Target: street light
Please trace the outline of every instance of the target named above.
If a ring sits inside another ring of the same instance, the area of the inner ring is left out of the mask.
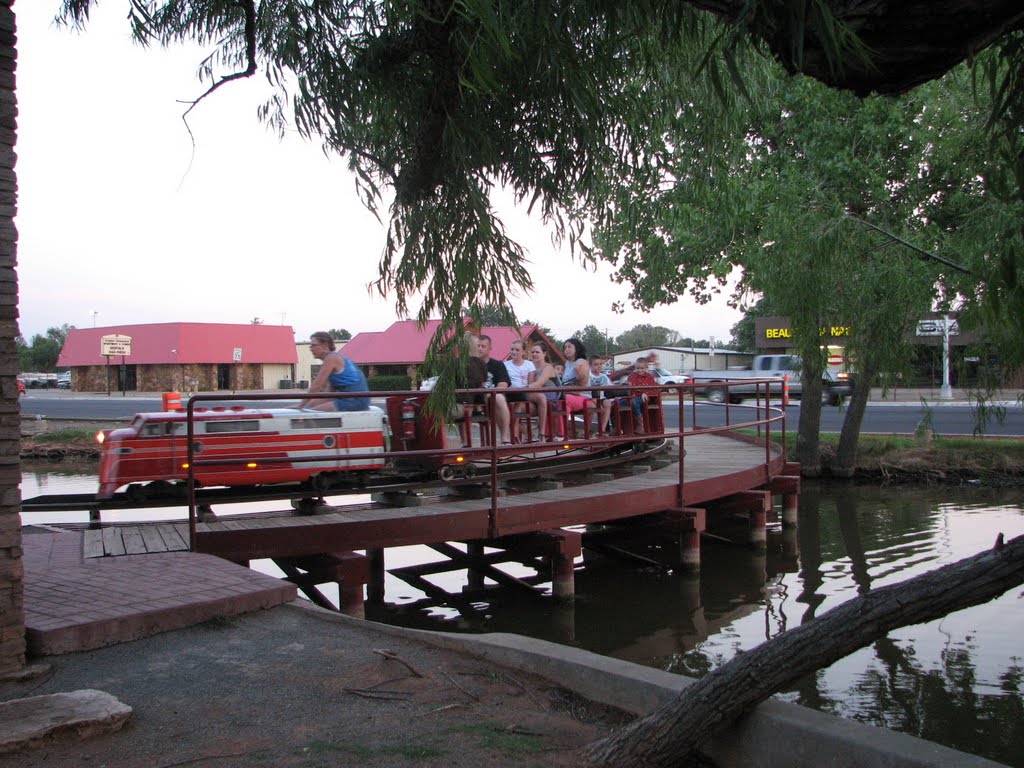
[[[92,324],[95,329],[96,326],[96,318],[98,314],[100,314],[98,310],[93,309],[89,312],[92,317]]]

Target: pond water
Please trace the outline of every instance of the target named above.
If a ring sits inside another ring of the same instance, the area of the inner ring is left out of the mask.
[[[443,602],[388,574],[385,606],[367,605],[367,618],[406,626],[461,632],[515,632],[686,675],[700,676],[769,638],[808,621],[860,593],[900,581],[991,547],[1000,531],[1008,538],[1024,534],[1024,507],[1019,491],[943,488],[928,489],[804,483],[796,531],[770,524],[767,552],[755,553],[742,544],[743,529],[718,529],[702,542],[702,569],[698,579],[665,567],[643,566],[588,555],[577,563],[575,601],[566,606],[501,586],[463,594],[468,581],[464,570],[428,577],[433,584],[453,595]],[[794,684],[779,697],[825,712],[910,733],[1011,765],[1024,765],[1024,591],[1018,588],[991,602],[928,623],[905,628]],[[26,466],[22,494],[91,492],[97,480],[86,472]],[[406,547],[387,550],[388,569],[442,559],[427,547]],[[24,523],[75,520],[73,514],[43,513],[24,516]],[[155,513],[118,513],[124,519],[152,519],[181,516],[180,510]],[[663,558],[657,547],[648,546],[641,553],[653,559]],[[253,564],[265,572],[281,575],[271,562]],[[515,565],[505,570],[524,578],[533,572]]]

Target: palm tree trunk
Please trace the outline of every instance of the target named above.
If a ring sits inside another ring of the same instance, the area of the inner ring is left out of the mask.
[[[18,334],[16,255],[17,234],[14,222],[17,200],[14,147],[16,134],[16,99],[14,74],[16,63],[16,26],[12,0],[0,0],[0,673],[16,670],[25,665],[25,624],[19,482],[20,478],[20,412],[16,378],[19,366],[15,339]]]

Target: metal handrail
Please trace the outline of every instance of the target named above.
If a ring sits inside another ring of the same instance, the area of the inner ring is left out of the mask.
[[[661,394],[675,391],[679,404],[679,429],[657,433],[658,438],[679,440],[679,458],[678,501],[682,508],[685,464],[685,441],[687,436],[724,433],[746,428],[764,429],[765,464],[770,464],[772,423],[781,422],[783,456],[786,450],[786,411],[770,405],[771,385],[783,382],[777,378],[752,380],[748,379],[736,384],[755,384],[756,405],[730,405],[728,396],[723,404],[706,403],[726,408],[726,425],[712,427],[696,427],[698,391],[707,386],[688,382],[667,385],[627,386],[585,386],[545,388],[545,391],[574,392],[627,389],[631,392],[641,391]],[[194,421],[197,403],[246,401],[297,400],[295,393],[268,393],[220,394],[209,393],[190,396],[186,407],[187,461],[188,465],[186,486],[189,512],[189,547],[194,550],[197,518],[195,467],[200,466],[228,465],[247,462],[246,458],[196,458],[194,447],[195,438]],[[382,451],[345,454],[345,460],[378,459],[402,456],[443,456],[452,454],[490,457],[491,502],[488,517],[490,533],[495,536],[497,529],[498,489],[497,475],[499,447],[496,438],[496,422],[492,417],[488,424],[489,446],[408,451]],[[637,435],[613,435],[595,434],[588,438],[579,438],[530,444],[532,448],[559,445],[576,448],[588,445],[611,445],[636,442]],[[419,390],[380,392],[339,392],[303,393],[300,399],[333,399],[353,397],[426,397],[431,393]],[[503,392],[494,388],[456,389],[458,395],[485,395],[490,413],[495,413],[495,397]],[[300,458],[285,457],[260,459],[265,463],[296,463],[326,461],[337,457],[333,455],[314,455]],[[732,424],[730,408],[753,410],[756,415],[753,420]],[[691,429],[685,429],[684,403],[688,398],[691,405]],[[762,385],[764,393],[763,405],[761,399]],[[715,384],[728,386],[728,381]]]

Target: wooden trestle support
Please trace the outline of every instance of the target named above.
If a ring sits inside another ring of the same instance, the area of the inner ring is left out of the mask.
[[[795,532],[800,488],[799,465],[786,463],[783,474],[772,478],[764,488],[737,492],[698,507],[673,508],[657,514],[587,526],[587,531],[556,529],[461,542],[428,544],[444,560],[395,568],[389,573],[441,603],[456,603],[483,596],[486,581],[538,595],[544,592],[536,585],[550,582],[552,598],[561,602],[571,601],[575,594],[575,561],[585,550],[646,566],[666,567],[665,563],[628,548],[630,540],[661,540],[662,551],[668,553],[671,566],[695,574],[701,567],[701,537],[705,534],[709,519],[738,514],[748,519],[747,543],[757,552],[764,552],[767,542],[767,522],[776,495],[782,496],[781,515],[784,547],[795,555],[796,539]],[[385,599],[385,552],[379,548],[367,550],[366,556],[355,552],[338,552],[304,556],[272,558],[279,568],[317,605],[358,617],[364,617],[364,587],[368,603],[383,606]],[[463,570],[468,574],[463,594],[455,596],[429,581],[425,576]],[[535,571],[535,577],[516,577],[497,567],[506,563],[517,563]],[[338,585],[340,605],[336,606],[317,588],[325,583]],[[417,502],[415,496],[403,495],[397,506],[414,506]]]

